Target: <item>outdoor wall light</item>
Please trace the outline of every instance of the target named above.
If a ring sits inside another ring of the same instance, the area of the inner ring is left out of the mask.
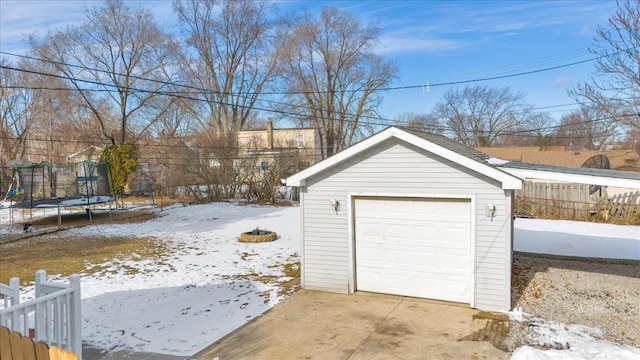
[[[338,200],[334,198],[335,199],[331,199],[331,206],[333,210],[334,210],[337,214],[340,208],[340,204]]]
[[[495,214],[496,209],[495,206],[491,203],[489,203],[486,208],[486,216],[491,218],[491,220],[492,220]]]

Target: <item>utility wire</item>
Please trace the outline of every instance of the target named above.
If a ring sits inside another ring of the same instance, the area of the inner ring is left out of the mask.
[[[588,124],[628,117],[640,117],[640,114],[628,113],[593,119],[572,123],[562,124],[532,129],[527,129],[499,132],[495,135],[500,136],[510,136],[537,137],[539,134],[529,135],[526,133],[538,132],[546,130],[565,128],[570,128]],[[41,142],[49,142],[79,144],[84,144],[93,145],[98,141],[105,140],[99,136],[94,137],[85,137],[81,140],[52,139],[41,137],[27,137],[23,138],[24,141]],[[182,148],[186,146],[179,144],[172,145],[153,143],[146,141],[149,139],[141,139],[138,144],[146,147],[173,148],[171,147]],[[242,150],[242,147],[231,147],[223,145],[219,146],[194,146],[194,148],[205,150],[227,150],[231,149],[238,150]],[[582,136],[572,135],[554,135],[554,138],[562,138],[585,139],[603,134],[595,134]],[[15,140],[7,136],[0,136],[0,139],[9,140]],[[176,141],[183,140],[177,138]],[[424,131],[417,132],[428,133]]]
[[[359,117],[379,120],[382,122],[365,121],[359,120],[360,124],[372,126],[386,126],[398,124],[398,121],[386,118],[375,117],[367,115],[362,115]],[[161,91],[141,90],[134,88],[129,89],[140,92],[153,93],[159,95],[177,96],[178,98],[197,101],[208,101],[203,99],[182,95],[175,95],[171,92]],[[309,118],[309,115],[289,111],[279,110],[253,106],[252,109],[273,113],[277,113],[283,115],[303,117]],[[76,91],[81,91],[84,89],[77,89],[42,87],[9,86],[4,88],[29,89]],[[533,129],[525,130],[528,132],[539,131],[568,126],[574,126],[581,123],[572,123],[574,124],[559,125]],[[71,80],[64,76],[37,72],[29,70],[15,69],[17,71],[23,71],[40,75],[51,76]],[[432,124],[430,127],[444,131],[451,130],[446,126]],[[85,82],[100,84],[104,86],[110,86],[115,87],[115,85],[109,84],[104,84],[89,80],[78,80]],[[607,120],[612,118],[602,118],[587,121],[582,123],[594,122]],[[541,109],[564,106],[568,106],[570,104],[562,104],[539,108]],[[88,89],[86,90],[107,92],[107,89]],[[214,103],[231,106],[229,103],[215,102]],[[248,108],[248,106],[238,104],[239,107]],[[345,122],[352,122],[355,120],[344,119]],[[7,67],[13,70],[14,68]],[[627,114],[620,116],[626,116]],[[614,116],[614,118],[619,116]]]
[[[235,106],[291,116],[306,117],[310,115],[288,111],[236,104],[231,104],[218,101],[214,101],[202,99],[191,96],[186,96],[183,94],[194,94],[190,92],[164,91],[129,88],[132,92],[139,92],[170,96],[196,101],[212,102],[218,104],[228,106]],[[605,57],[605,55],[594,58],[547,68],[534,70],[515,74],[481,78],[477,79],[447,82],[431,84],[429,86],[441,86],[458,84],[518,76],[561,68],[599,59]],[[21,69],[3,65],[0,68],[58,78],[66,80],[82,82],[107,87],[118,89],[117,85],[91,80],[70,78],[72,77],[31,70]],[[33,60],[50,62],[55,64],[68,66],[82,69],[112,74],[112,72],[84,67],[77,65],[69,64],[9,53],[0,51],[1,54],[16,56]],[[394,123],[394,120],[363,114],[361,118],[378,120],[383,122],[360,121],[363,125],[378,126],[387,126]],[[158,82],[164,85],[173,86],[180,86],[197,90],[197,94],[201,94],[203,90],[192,86],[134,76],[129,76],[138,79],[148,81]],[[87,89],[49,88],[41,87],[41,89],[58,90],[97,91],[108,92],[111,90],[105,89]],[[417,85],[413,86],[395,87],[382,88],[381,90],[393,90],[415,88],[421,87],[424,85]],[[435,125],[431,126],[445,131],[449,128]],[[8,88],[20,88],[24,89],[29,87],[15,86],[9,86]],[[347,115],[354,116],[356,115],[345,113],[340,113],[340,115]],[[310,108],[299,106],[307,110],[317,110]],[[271,100],[257,99],[259,101],[265,101],[269,102]],[[275,94],[287,94],[287,92],[280,92]],[[353,120],[343,119],[347,122],[353,122]],[[533,129],[529,131],[538,131],[542,129]],[[613,55],[622,51],[606,55],[607,56]],[[281,105],[289,105],[291,104],[277,103]]]
[[[173,96],[181,99],[218,104],[219,105],[237,107],[245,109],[261,111],[302,118],[308,118],[312,117],[311,115],[289,111],[239,104],[228,103],[216,100],[211,100],[185,95],[188,94],[193,94],[193,92],[177,92],[141,89],[130,87],[126,88],[132,92],[147,93],[158,95]],[[1,65],[0,68],[21,72],[31,73],[36,75],[49,76],[66,80],[86,83],[119,89],[118,85],[98,82],[93,80],[77,79],[66,76],[46,73],[33,70],[28,70]],[[369,122],[359,121],[362,125],[381,126],[386,126],[394,120],[363,114],[359,114],[358,118],[372,119],[387,122]],[[71,89],[65,88],[64,91],[87,91],[110,92],[108,89],[79,89],[81,88]],[[356,117],[356,115],[343,112],[335,112],[335,114],[339,115]],[[295,105],[292,107],[297,107],[312,111],[317,111],[318,109]],[[14,85],[3,87],[6,88],[22,88],[22,86]],[[257,99],[260,101],[275,102],[269,100]],[[346,122],[352,122],[355,120],[343,119]],[[290,104],[278,103],[287,106],[293,106]],[[197,91],[196,95],[202,94]]]
[[[526,75],[558,69],[592,61],[605,57],[606,55],[551,67],[512,74],[457,81],[452,81],[439,83],[429,84],[430,87],[457,85],[461,84],[479,82],[513,77]],[[158,83],[168,86],[177,86],[189,89],[196,90],[199,94],[203,93],[239,96],[245,98],[258,95],[278,95],[301,94],[318,94],[327,93],[327,91],[280,92],[265,92],[255,93],[247,92],[246,95],[226,93],[207,90],[188,85],[175,83],[131,75],[127,75],[131,78]],[[101,72],[106,74],[124,76],[123,74],[77,65],[45,59],[5,52],[0,51],[1,54],[24,58],[31,60],[40,61],[97,72]],[[424,88],[423,84],[419,85],[414,85],[398,87],[388,87],[377,89],[381,91],[387,91]],[[118,88],[115,85],[102,83],[90,80],[83,80],[66,77],[67,80],[76,81],[81,81],[98,85]],[[256,99],[260,101],[265,101],[282,105],[291,106],[291,104],[287,104],[270,100]],[[168,92],[164,91],[163,95],[176,95],[185,94],[184,92]],[[66,78],[59,75],[40,73],[40,75],[53,76],[65,79]],[[364,90],[344,90],[344,92],[359,92]],[[345,116],[355,116],[354,114],[344,113],[339,114]],[[621,50],[606,56],[614,55],[623,51]],[[309,111],[309,107],[297,106]],[[362,117],[378,119],[380,118],[365,116]],[[268,111],[270,110],[258,109],[262,111]],[[19,70],[12,67],[12,70]],[[186,92],[187,94],[193,94],[190,92]],[[215,104],[220,102],[213,101]],[[102,88],[101,91],[107,91]],[[381,119],[387,121],[390,119]],[[319,109],[312,109],[317,111]]]
[[[508,78],[527,75],[569,67],[597,60],[620,53],[626,50],[619,50],[619,51],[609,54],[555,66],[503,75],[476,78],[457,81],[451,81],[429,84],[430,87],[434,87],[456,85]],[[1,54],[45,62],[92,71],[105,73],[109,75],[125,76],[116,72],[98,69],[40,58],[0,51]],[[312,91],[292,91],[262,92],[258,93],[252,92],[247,92],[244,96],[265,95],[280,95],[303,94],[319,94],[328,93],[331,91],[325,91],[316,90]],[[188,85],[147,78],[131,75],[127,75],[128,77],[140,80],[155,82],[167,85],[178,86],[195,89],[199,91],[203,91],[202,89]],[[387,91],[413,89],[422,89],[424,84],[414,85],[378,88],[381,91]],[[366,90],[354,89],[352,90],[342,90],[347,93],[362,92]],[[211,91],[209,92],[229,95],[229,93]]]

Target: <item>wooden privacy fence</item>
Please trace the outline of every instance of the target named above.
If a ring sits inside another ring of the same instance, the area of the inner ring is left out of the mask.
[[[621,220],[627,222],[633,222],[633,220],[640,221],[640,191],[632,192],[616,195],[604,201],[598,202],[595,207],[596,213],[601,215],[606,220]]]
[[[10,331],[7,327],[0,326],[0,360],[78,360],[78,357],[73,353],[65,351],[55,346],[49,347],[44,342],[35,342],[29,337],[23,337],[20,333]]]
[[[56,347],[76,354],[78,358],[82,358],[81,304],[80,281],[80,276],[76,274],[70,275],[68,284],[51,282],[46,280],[46,273],[43,269],[36,272],[35,298],[20,304],[19,279],[12,278],[9,285],[0,284],[0,294],[3,298],[4,307],[0,311],[0,325],[25,337],[34,338],[36,342],[42,342],[49,347]]]
[[[589,185],[581,184],[539,182],[525,181],[523,189],[516,191],[514,207],[514,215],[522,217],[531,217],[553,219],[580,220],[589,220],[596,215],[606,221],[628,223],[636,223],[640,221],[640,191],[621,194],[608,198],[604,188],[593,195],[589,195]]]
[[[589,209],[590,204],[589,185],[580,184],[537,182],[525,181],[521,190],[516,190],[514,209],[515,216],[557,219],[585,220],[590,216]]]

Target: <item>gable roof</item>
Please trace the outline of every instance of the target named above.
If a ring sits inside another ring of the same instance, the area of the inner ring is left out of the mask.
[[[440,135],[428,134],[394,127],[390,127],[310,167],[289,177],[286,182],[288,186],[304,186],[307,179],[323,171],[347,160],[373,147],[390,138],[396,138],[442,157],[471,170],[480,173],[501,183],[503,189],[522,189],[522,183],[521,179],[497,168],[491,166],[489,156],[481,152]]]
[[[67,156],[67,160],[70,160],[74,158],[84,154],[88,154],[88,158],[95,156],[99,157],[104,148],[93,145],[92,145],[88,147],[87,147]]]

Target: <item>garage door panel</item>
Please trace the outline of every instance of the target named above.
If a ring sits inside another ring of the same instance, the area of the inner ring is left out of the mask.
[[[470,201],[378,198],[358,198],[355,202],[355,244],[357,289],[367,291],[431,298],[469,303],[471,291],[471,214]]]
[[[446,274],[453,272],[455,273],[456,269],[461,269],[466,268],[469,258],[467,254],[461,254],[457,256],[453,255],[445,255],[441,257],[441,261],[443,265],[443,273]]]

